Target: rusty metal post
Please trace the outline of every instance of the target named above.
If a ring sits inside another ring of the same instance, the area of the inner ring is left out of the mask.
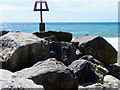
[[[41,32],[45,31],[45,23],[40,23],[39,26],[40,33]]]
[[[45,23],[43,23],[43,19],[42,8],[42,3],[40,3],[40,17],[41,23],[39,25],[39,31],[41,32],[45,31]]]

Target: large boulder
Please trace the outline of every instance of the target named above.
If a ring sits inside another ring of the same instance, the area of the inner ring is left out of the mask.
[[[16,75],[11,72],[6,70],[0,69],[0,90],[34,90],[35,88],[39,88],[40,90],[44,90],[43,86],[41,85],[36,85],[32,80],[20,78],[15,76]]]
[[[112,64],[116,62],[117,62],[117,52],[113,46],[108,43],[105,39],[99,36],[93,36],[88,35],[80,37],[73,39],[75,40],[71,40],[73,41],[71,42],[78,43],[78,48],[82,53],[84,55],[91,55],[96,59],[104,63],[105,64]]]
[[[59,31],[61,32],[53,31],[48,31],[44,32],[36,32],[32,34],[34,34],[40,38],[48,37],[52,35],[56,37],[58,41],[62,41],[69,42],[72,40],[72,34],[67,32],[63,32]]]
[[[90,62],[89,62],[85,60],[82,59],[74,61],[68,66],[69,69],[75,73],[79,80],[80,85],[81,84],[84,83],[93,82],[97,82],[99,80],[99,76],[92,70],[92,66]]]
[[[15,72],[15,75],[16,73],[18,77],[26,78],[31,79],[37,84],[43,85],[45,89],[46,90],[75,90],[79,87],[77,87],[78,83],[77,85],[77,79],[73,73],[62,63],[53,58],[50,58],[50,59],[43,61],[41,61],[29,68],[24,69],[20,71]]]
[[[0,44],[1,44],[0,51],[0,61],[2,64],[2,68],[7,69],[11,71],[15,71],[20,70],[27,67],[31,66],[37,62],[41,60],[47,59],[49,56],[49,42],[43,39],[41,39],[36,36],[32,34],[23,33],[17,32],[9,32],[9,33],[1,37],[0,38],[1,43]]]
[[[64,63],[66,65],[68,65],[72,63],[76,58],[76,53],[75,55],[76,49],[76,48],[74,44],[73,43],[65,42],[51,42],[50,45],[50,56],[51,58],[55,58],[60,61]]]

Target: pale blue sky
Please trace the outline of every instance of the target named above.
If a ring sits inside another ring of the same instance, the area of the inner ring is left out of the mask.
[[[118,20],[118,1],[120,0],[47,0],[50,11],[48,12],[44,12],[44,22],[117,22]],[[39,12],[33,12],[33,8],[35,0],[0,0],[0,22],[38,22],[39,20]]]

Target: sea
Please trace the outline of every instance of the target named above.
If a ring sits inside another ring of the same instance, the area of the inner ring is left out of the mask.
[[[48,31],[58,31],[69,32],[73,34],[73,38],[79,37],[87,34],[95,36],[101,36],[105,38],[118,52],[118,46],[119,30],[119,24],[116,22],[46,22],[46,26],[45,30]],[[39,32],[39,23],[37,22],[8,22],[10,23],[4,22],[6,23],[0,23],[0,31],[18,31],[28,33]]]

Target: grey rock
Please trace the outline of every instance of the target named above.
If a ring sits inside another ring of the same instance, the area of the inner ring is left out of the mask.
[[[91,55],[96,59],[104,63],[105,64],[112,64],[116,62],[117,62],[117,52],[114,47],[110,44],[103,38],[99,36],[93,36],[87,35],[85,36],[79,37],[72,40],[72,42],[77,43],[78,41],[79,45],[78,43],[78,48],[83,55]]]
[[[15,72],[15,75],[16,73],[18,77],[26,78],[31,79],[37,84],[42,85],[44,86],[45,90],[77,90],[78,86],[77,79],[73,73],[62,63],[53,58],[43,61],[41,61],[29,68],[24,69],[20,71]]]
[[[80,86],[83,86],[87,88],[102,88],[102,84],[100,83],[88,82],[90,83],[85,83]]]
[[[102,84],[98,83],[86,83],[87,86],[79,86],[78,90],[104,90]]]
[[[110,71],[108,72],[113,73],[119,71],[120,73],[120,66],[118,66],[114,64],[109,64],[111,65],[107,65],[106,68]]]
[[[105,75],[109,73],[109,71],[104,67],[100,65],[97,65],[94,67],[94,71],[102,75]]]
[[[40,38],[42,38],[47,37],[52,35],[56,37],[58,41],[62,41],[69,42],[72,40],[72,34],[67,32],[63,32],[51,31],[47,31],[45,32],[36,32],[32,34],[34,34]]]
[[[86,56],[83,56],[79,59],[84,59],[90,61],[94,64],[101,65],[103,65],[100,61],[96,60],[93,56],[89,55],[84,55]]]
[[[66,65],[68,65],[72,63],[76,58],[76,53],[75,55],[76,49],[76,48],[74,44],[73,43],[65,42],[51,42],[50,45],[50,56],[51,58],[55,58],[60,61],[64,63]]]
[[[0,37],[8,33],[10,31],[0,31]]]
[[[89,82],[87,83],[83,83],[79,85],[85,87],[90,86],[96,84],[95,82]]]
[[[81,57],[83,56],[79,49],[76,49],[76,60],[77,60]]]
[[[17,32],[9,32],[9,33],[1,37],[0,38],[1,43],[0,52],[0,61],[2,64],[2,68],[7,69],[11,71],[15,71],[20,70],[24,68],[32,66],[32,65],[41,60],[47,59],[49,56],[49,42],[43,39],[41,39],[36,36],[32,34],[23,33]]]
[[[44,90],[43,86],[41,85],[36,85],[32,80],[20,78],[15,76],[15,74],[11,72],[6,70],[0,69],[0,90],[36,90],[34,89]]]
[[[93,82],[81,84],[78,88],[78,90],[120,90],[120,80],[119,80],[116,78],[110,75],[106,75],[104,78],[104,83],[103,84],[99,83],[91,83]]]
[[[93,82],[97,82],[99,80],[99,76],[92,70],[92,66],[91,63],[85,60],[81,59],[82,60],[77,60],[72,62],[68,67],[69,69],[75,73],[79,80],[80,85],[81,84],[84,83]]]
[[[81,86],[81,84],[78,88],[78,90],[120,90],[120,87],[116,86],[118,83],[114,83],[116,82],[110,84],[110,82],[108,85],[108,82],[105,86],[105,84],[98,83],[92,84],[91,82],[91,86],[89,83],[86,83],[87,86]]]
[[[50,42],[54,41],[58,41],[56,37],[52,35],[51,36],[45,37],[44,38],[44,39],[49,41]]]
[[[79,59],[83,59],[89,61],[91,64],[92,69],[100,76],[98,77],[101,77],[100,83],[103,79],[103,76],[109,73],[109,71],[105,68],[103,63],[95,59],[93,56],[89,55],[84,55],[86,56],[83,56]]]
[[[120,70],[118,71],[112,72],[111,75],[120,80]]]
[[[78,90],[120,90],[119,88],[109,88],[105,87],[101,84],[100,83],[96,83],[96,84],[85,86],[87,87],[79,86]]]
[[[119,80],[116,78],[110,75],[106,75],[104,78],[104,82],[103,86],[107,88],[118,88],[119,90],[120,86],[120,80]]]

